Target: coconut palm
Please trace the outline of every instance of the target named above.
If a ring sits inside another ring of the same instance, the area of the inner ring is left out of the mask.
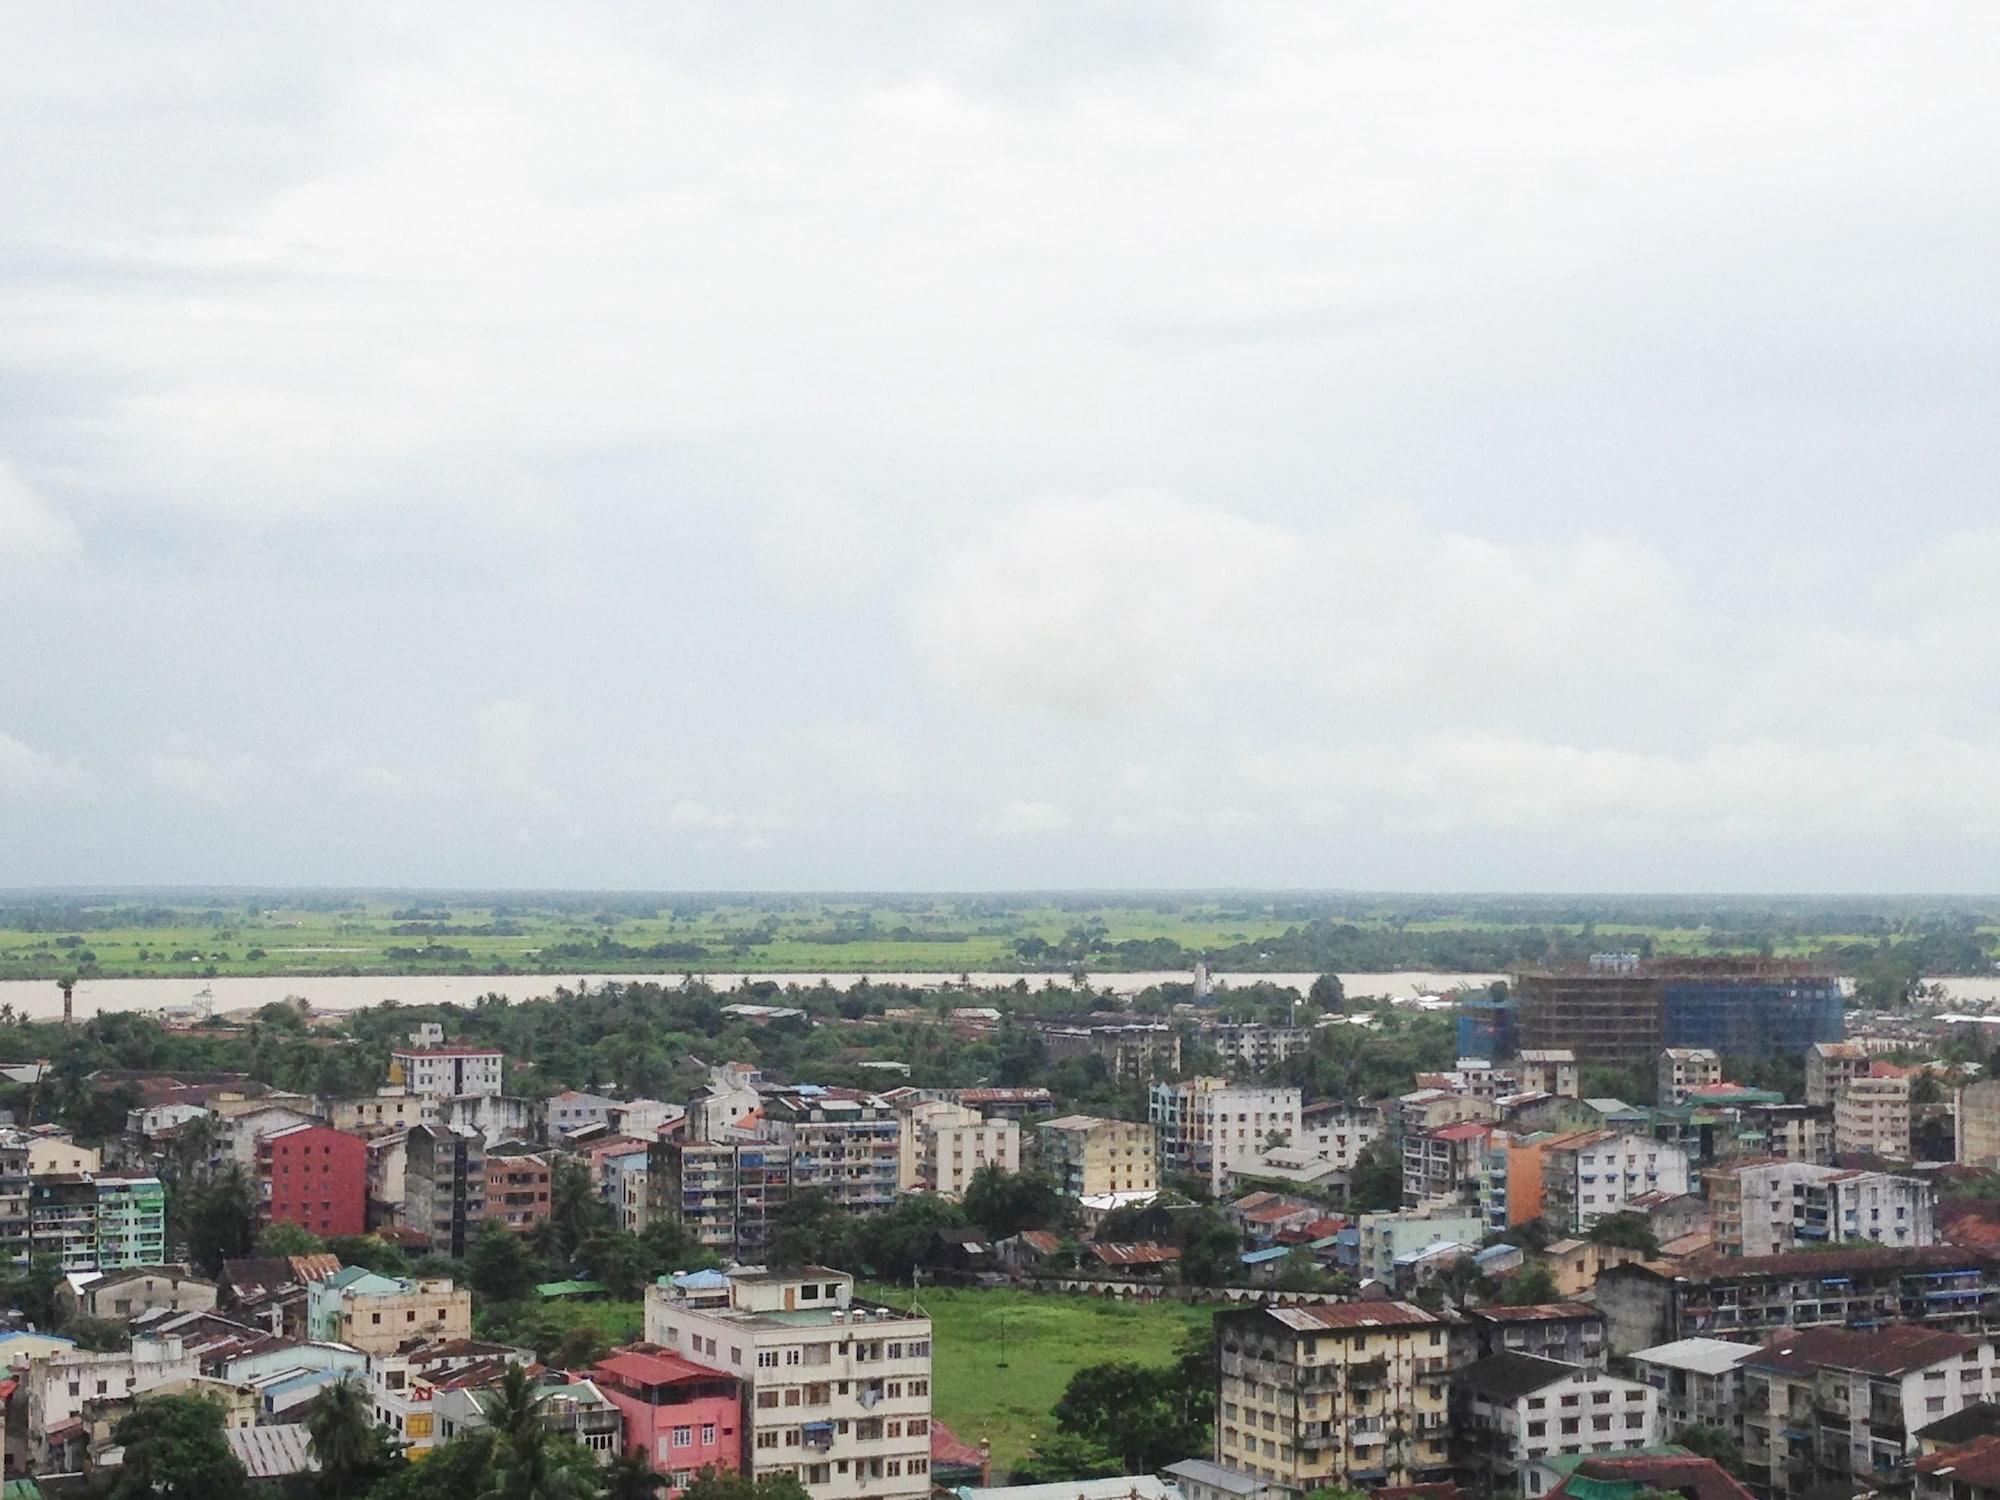
[[[496,1437],[491,1485],[480,1500],[587,1500],[595,1488],[592,1460],[572,1442],[552,1436],[543,1420],[543,1399],[520,1366],[510,1366],[498,1385],[482,1399],[482,1410]]]
[[[666,1477],[653,1469],[649,1461],[647,1449],[642,1445],[614,1460],[604,1471],[604,1500],[652,1500],[666,1485]]]
[[[305,1416],[311,1451],[318,1463],[327,1495],[338,1497],[362,1494],[382,1471],[387,1455],[381,1434],[376,1427],[367,1387],[350,1372],[324,1388],[312,1401]]]

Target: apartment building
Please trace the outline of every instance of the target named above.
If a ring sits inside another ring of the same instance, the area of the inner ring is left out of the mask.
[[[501,1143],[488,1150],[485,1163],[485,1218],[501,1220],[510,1229],[524,1233],[549,1216],[552,1205],[552,1168],[548,1157],[516,1143]]]
[[[1313,1033],[1309,1027],[1266,1023],[1218,1021],[1203,1029],[1204,1038],[1224,1061],[1250,1073],[1260,1073],[1309,1048]]]
[[[1328,1101],[1302,1106],[1298,1143],[1307,1153],[1342,1170],[1350,1170],[1363,1149],[1381,1135],[1383,1126],[1380,1110],[1374,1107]]]
[[[387,1086],[365,1096],[320,1098],[319,1109],[332,1129],[366,1138],[406,1129],[413,1125],[434,1123],[438,1104],[434,1097],[399,1086]]]
[[[1841,1087],[1857,1078],[1867,1076],[1871,1057],[1860,1042],[1837,1041],[1815,1043],[1805,1053],[1805,1102],[1810,1105],[1831,1106]]]
[[[1038,1122],[1035,1128],[1039,1164],[1069,1197],[1080,1198],[1127,1192],[1158,1192],[1159,1180],[1153,1128],[1149,1125],[1082,1115],[1071,1115]]]
[[[499,1049],[471,1046],[409,1045],[391,1051],[388,1082],[416,1094],[439,1099],[470,1095],[497,1096],[502,1093],[504,1054]]]
[[[1986,1168],[2000,1166],[2000,1078],[1980,1080],[1959,1090],[1956,1097],[1957,1129],[1955,1158],[1960,1164]],[[0,1159],[0,1172],[4,1172],[4,1159]]]
[[[363,1234],[366,1230],[367,1148],[363,1139],[326,1126],[300,1124],[269,1132],[258,1139],[254,1177],[260,1225],[279,1222],[296,1224],[323,1237]]]
[[[1717,1156],[1740,1154],[1828,1164],[1833,1158],[1832,1107],[1797,1104],[1753,1104],[1736,1109],[1736,1138],[1717,1142]]]
[[[102,1165],[100,1149],[77,1143],[66,1129],[52,1126],[40,1126],[26,1133],[27,1171],[32,1176],[68,1174],[98,1174]]]
[[[1719,1053],[1710,1048],[1694,1047],[1669,1047],[1660,1052],[1657,1068],[1657,1102],[1662,1105],[1678,1105],[1684,1103],[1695,1090],[1721,1084],[1723,1076],[1722,1061]]]
[[[1052,1092],[1042,1087],[989,1086],[964,1089],[957,1092],[957,1102],[978,1110],[990,1118],[1009,1118],[1023,1123],[1039,1117],[1053,1114],[1055,1106]]]
[[[462,1258],[487,1211],[485,1145],[473,1131],[437,1125],[416,1125],[407,1132],[404,1149],[404,1227],[426,1235],[434,1252]]]
[[[951,1101],[923,1100],[902,1113],[901,1154],[901,1189],[930,1191],[954,1200],[961,1199],[974,1173],[989,1164],[1008,1174],[1019,1172],[1021,1163],[1021,1126],[1015,1119],[989,1118],[975,1109]]]
[[[1385,1128],[1397,1142],[1405,1135],[1465,1122],[1493,1122],[1499,1117],[1494,1101],[1442,1088],[1421,1088],[1381,1104],[1380,1108]]]
[[[789,1151],[792,1188],[820,1188],[848,1212],[867,1213],[889,1208],[897,1194],[902,1126],[892,1106],[877,1096],[846,1090],[801,1087],[779,1091],[766,1088],[760,1095],[762,1122],[757,1134]]]
[[[553,1096],[537,1105],[537,1121],[543,1139],[555,1142],[576,1131],[591,1127],[610,1128],[621,1107],[620,1100],[569,1089]]]
[[[643,1450],[652,1469],[669,1480],[668,1500],[680,1493],[703,1468],[733,1474],[741,1468],[742,1384],[740,1378],[658,1349],[624,1350],[598,1362],[590,1372],[595,1385],[624,1417],[623,1448],[627,1454]]]
[[[815,1500],[919,1500],[930,1493],[932,1329],[927,1317],[855,1301],[851,1275],[808,1266],[791,1272],[744,1270],[725,1273],[727,1303],[691,1297],[670,1282],[648,1288],[645,1315],[646,1339],[675,1356],[732,1376],[744,1382],[744,1471],[753,1481],[781,1475],[794,1477]]]
[[[1542,1218],[1561,1234],[1585,1234],[1602,1217],[1626,1211],[1633,1199],[1656,1193],[1681,1194],[1690,1190],[1688,1156],[1684,1149],[1635,1132],[1601,1131],[1566,1138],[1541,1150]]]
[[[1777,1500],[1828,1485],[1883,1484],[1918,1453],[1913,1432],[1995,1393],[1994,1348],[1987,1339],[1906,1324],[1869,1329],[1819,1328],[1767,1343],[1742,1362],[1744,1457],[1752,1482]]]
[[[1798,1248],[1863,1241],[1896,1246],[1931,1245],[1938,1241],[1935,1186],[1921,1179],[1869,1170],[1843,1169],[1803,1162],[1773,1160],[1724,1164],[1702,1173],[1709,1200],[1714,1250],[1728,1256],[1767,1256]]]
[[[1527,1049],[1520,1052],[1513,1066],[1522,1091],[1573,1099],[1580,1098],[1580,1072],[1575,1052],[1567,1048],[1553,1049]]]
[[[1833,1103],[1834,1148],[1837,1155],[1860,1154],[1893,1161],[1909,1160],[1911,1137],[1911,1079],[1908,1075],[1891,1077],[1858,1076],[1838,1086]]]
[[[1692,1336],[1762,1339],[1785,1329],[1909,1322],[1965,1333],[2000,1327],[2000,1265],[1986,1252],[1948,1244],[1898,1249],[1869,1245],[1759,1257],[1691,1256],[1672,1267],[1640,1261],[1607,1269],[1598,1279],[1594,1301],[1607,1317],[1611,1349],[1619,1354]]]
[[[1049,1060],[1058,1061],[1096,1056],[1104,1060],[1112,1076],[1121,1081],[1142,1082],[1179,1073],[1182,1065],[1180,1032],[1176,1027],[1160,1024],[1123,1024],[1088,1026],[1048,1026],[1041,1030]]]
[[[1692,1337],[1636,1351],[1630,1357],[1635,1376],[1658,1391],[1662,1430],[1672,1435],[1690,1426],[1716,1428],[1741,1441],[1743,1420],[1743,1362],[1758,1350],[1756,1344],[1705,1337]]]
[[[1157,1083],[1149,1090],[1148,1114],[1154,1133],[1161,1174],[1188,1174],[1204,1180],[1212,1193],[1220,1192],[1230,1169],[1250,1166],[1267,1147],[1289,1146],[1298,1139],[1302,1126],[1302,1095],[1298,1088],[1269,1088],[1235,1085],[1222,1078],[1204,1077],[1179,1082]]]
[[[1606,1322],[1602,1313],[1588,1303],[1568,1301],[1516,1306],[1492,1305],[1463,1312],[1478,1358],[1504,1353],[1525,1354],[1574,1366],[1602,1369],[1606,1362]]]
[[[22,1381],[29,1460],[22,1467],[33,1472],[77,1472],[89,1434],[84,1422],[93,1409],[106,1409],[170,1382],[195,1380],[202,1374],[198,1357],[179,1337],[155,1338],[139,1336],[126,1351],[95,1353],[70,1346],[30,1357]]]
[[[30,1226],[29,1198],[30,1190],[28,1138],[19,1131],[0,1129],[0,1253],[10,1256],[26,1252]]]
[[[1219,1372],[1215,1461],[1228,1468],[1284,1485],[1296,1493],[1331,1487],[1437,1482],[1450,1477],[1448,1390],[1451,1360],[1449,1319],[1405,1302],[1364,1301],[1347,1303],[1221,1309],[1214,1320]]]
[[[1533,1495],[1528,1479],[1529,1466],[1551,1456],[1635,1451],[1657,1443],[1660,1433],[1658,1394],[1650,1386],[1591,1369],[1520,1353],[1501,1353],[1482,1358],[1452,1375],[1450,1405],[1455,1457],[1483,1495]]]
[[[1403,1136],[1403,1199],[1406,1209],[1431,1203],[1448,1204],[1478,1201],[1483,1163],[1495,1127],[1484,1122],[1466,1122]]]
[[[161,1264],[165,1257],[165,1194],[158,1178],[93,1177],[89,1174],[66,1173],[32,1178],[28,1195],[28,1242],[33,1255],[53,1255],[64,1274]]]
[[[384,1276],[359,1267],[348,1267],[325,1279],[311,1283],[307,1289],[307,1326],[310,1339],[344,1344],[370,1355],[387,1355],[411,1340],[437,1341],[467,1339],[471,1337],[471,1294],[446,1278],[416,1279]]]
[[[751,1263],[763,1259],[779,1212],[789,1197],[792,1179],[789,1149],[765,1142],[706,1142],[665,1139],[649,1143],[646,1191],[649,1216],[669,1216],[685,1225],[701,1245],[725,1259]]]

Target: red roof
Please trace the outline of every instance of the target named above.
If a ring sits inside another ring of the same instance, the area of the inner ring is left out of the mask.
[[[1918,1458],[1914,1465],[1917,1473],[1968,1485],[1976,1489],[2000,1488],[2000,1435],[1987,1434],[1976,1437],[1965,1443]]]
[[[1455,1142],[1482,1138],[1491,1134],[1494,1127],[1490,1124],[1475,1122],[1463,1122],[1440,1128],[1429,1133],[1431,1139]]]
[[[1314,1219],[1304,1227],[1304,1232],[1316,1239],[1333,1235],[1351,1226],[1352,1221],[1346,1217],[1336,1216],[1327,1216]]]
[[[1141,1242],[1130,1244],[1101,1244],[1090,1247],[1092,1255],[1107,1266],[1163,1264],[1179,1260],[1181,1253],[1178,1247],[1161,1245],[1153,1242]]]
[[[1256,1209],[1242,1215],[1247,1223],[1266,1224],[1279,1223],[1291,1218],[1312,1212],[1311,1208],[1278,1203]]]
[[[1061,1240],[1055,1233],[1044,1230],[1024,1230],[1018,1236],[1020,1241],[1042,1254],[1055,1254],[1061,1249]]]
[[[931,1456],[933,1469],[941,1464],[981,1469],[985,1461],[985,1455],[979,1447],[964,1442],[943,1422],[932,1418],[931,1423]]]
[[[1824,1367],[1882,1376],[1901,1375],[1955,1359],[1980,1347],[1981,1339],[1918,1325],[1894,1325],[1866,1330],[1830,1327],[1803,1329],[1775,1336],[1745,1363],[1752,1367],[1806,1374]]]
[[[693,1380],[732,1379],[724,1372],[690,1362],[671,1354],[624,1351],[598,1361],[594,1369],[643,1385],[675,1384]]]
[[[1502,1323],[1596,1318],[1603,1317],[1601,1309],[1593,1305],[1575,1301],[1553,1303],[1504,1306],[1496,1305],[1467,1310],[1471,1315],[1484,1320]]]

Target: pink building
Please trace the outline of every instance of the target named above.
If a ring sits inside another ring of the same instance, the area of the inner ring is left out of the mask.
[[[598,1362],[590,1374],[596,1386],[624,1415],[624,1451],[645,1448],[651,1468],[669,1478],[668,1500],[685,1488],[704,1467],[732,1473],[741,1470],[742,1388],[738,1379],[724,1372],[687,1361],[652,1345],[639,1345]]]

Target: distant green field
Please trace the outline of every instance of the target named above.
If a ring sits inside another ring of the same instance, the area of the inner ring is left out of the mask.
[[[1170,1302],[1141,1305],[1009,1290],[925,1289],[917,1298],[934,1323],[933,1413],[969,1444],[992,1440],[997,1476],[1031,1449],[1034,1435],[1052,1431],[1050,1413],[1076,1369],[1121,1358],[1151,1365],[1169,1363],[1187,1329],[1209,1329],[1213,1309]],[[869,1286],[861,1290],[870,1299],[904,1307],[910,1306],[910,1289]]]

